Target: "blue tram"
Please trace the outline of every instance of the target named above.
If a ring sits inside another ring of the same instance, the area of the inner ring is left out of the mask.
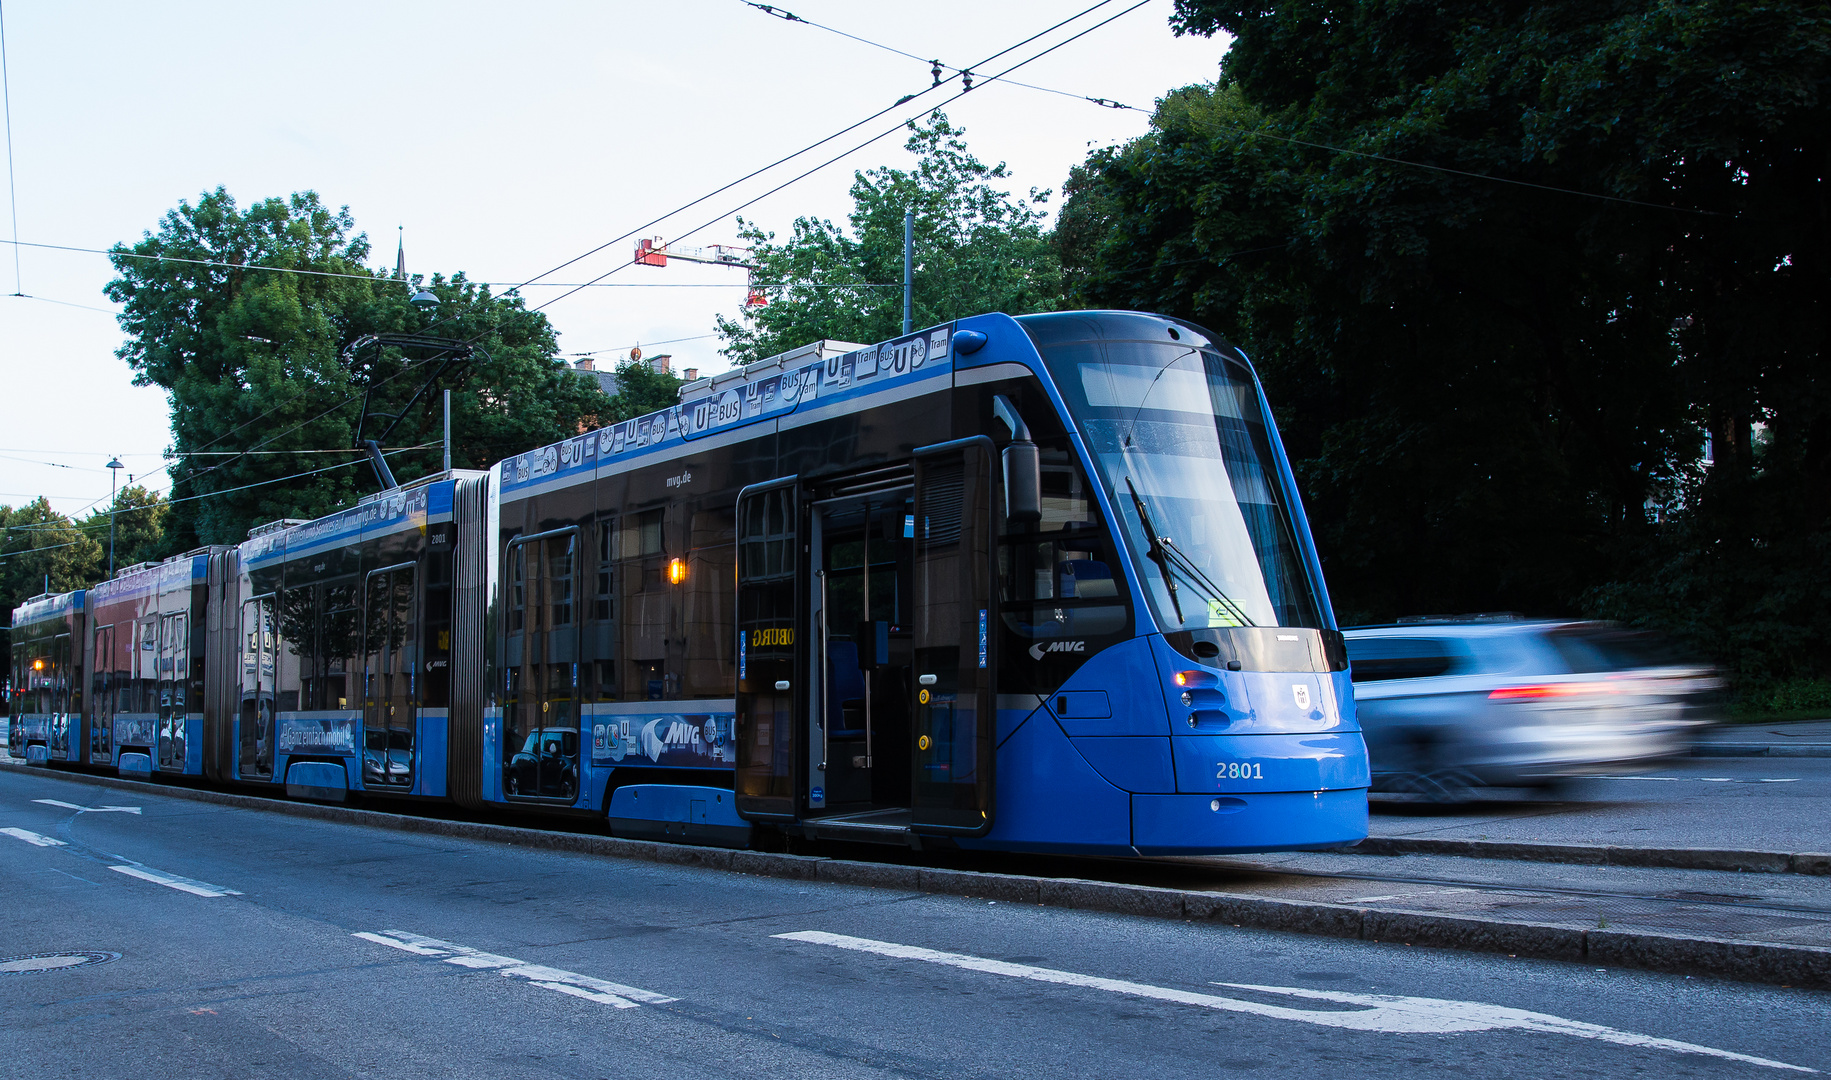
[[[80,762],[85,735],[82,700],[83,644],[86,608],[85,590],[59,594],[40,594],[12,611],[12,696],[8,734],[9,754],[33,762]]]
[[[1126,311],[971,317],[871,347],[823,342],[684,387],[677,406],[504,460],[486,473],[448,473],[382,493],[321,521],[279,523],[237,547],[198,552],[97,587],[116,606],[133,594],[147,614],[94,619],[88,726],[92,764],[283,787],[297,797],[341,799],[351,792],[604,818],[615,834],[744,845],[761,829],[805,838],[1040,852],[1170,854],[1328,847],[1364,837],[1369,776],[1341,644],[1291,473],[1254,373],[1241,351],[1188,322]],[[177,618],[188,667],[146,691],[134,659]]]

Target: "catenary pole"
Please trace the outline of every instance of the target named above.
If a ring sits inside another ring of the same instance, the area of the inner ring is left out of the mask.
[[[903,294],[902,332],[905,336],[912,331],[913,259],[914,229],[914,216],[912,208],[906,208],[904,220]]]

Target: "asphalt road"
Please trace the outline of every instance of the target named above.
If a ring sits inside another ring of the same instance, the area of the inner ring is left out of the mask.
[[[1604,778],[1575,779],[1550,797],[1526,795],[1488,799],[1464,806],[1442,807],[1376,798],[1370,832],[1376,836],[1405,836],[1665,847],[1693,847],[1772,851],[1826,851],[1831,843],[1831,758],[1751,758],[1697,757]]]
[[[1831,994],[1458,953],[757,877],[406,834],[124,792],[5,769],[0,785],[0,973],[10,1075],[41,1077],[812,1077],[1407,1076],[1752,1076],[1831,1067]],[[86,951],[105,961],[71,966]]]

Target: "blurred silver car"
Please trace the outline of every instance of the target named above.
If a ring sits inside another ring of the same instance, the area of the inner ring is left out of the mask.
[[[1611,772],[1687,752],[1700,729],[1715,720],[1721,680],[1711,666],[1683,660],[1654,635],[1594,621],[1537,621],[1510,617],[1474,616],[1465,618],[1425,619],[1345,630],[1357,710],[1371,756],[1374,791],[1407,792],[1442,801],[1465,799],[1477,787],[1544,787],[1561,778]]]

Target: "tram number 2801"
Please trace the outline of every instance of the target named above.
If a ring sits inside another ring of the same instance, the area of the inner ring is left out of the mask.
[[[1261,764],[1253,762],[1220,762],[1218,766],[1217,779],[1231,779],[1262,780],[1263,776]]]

